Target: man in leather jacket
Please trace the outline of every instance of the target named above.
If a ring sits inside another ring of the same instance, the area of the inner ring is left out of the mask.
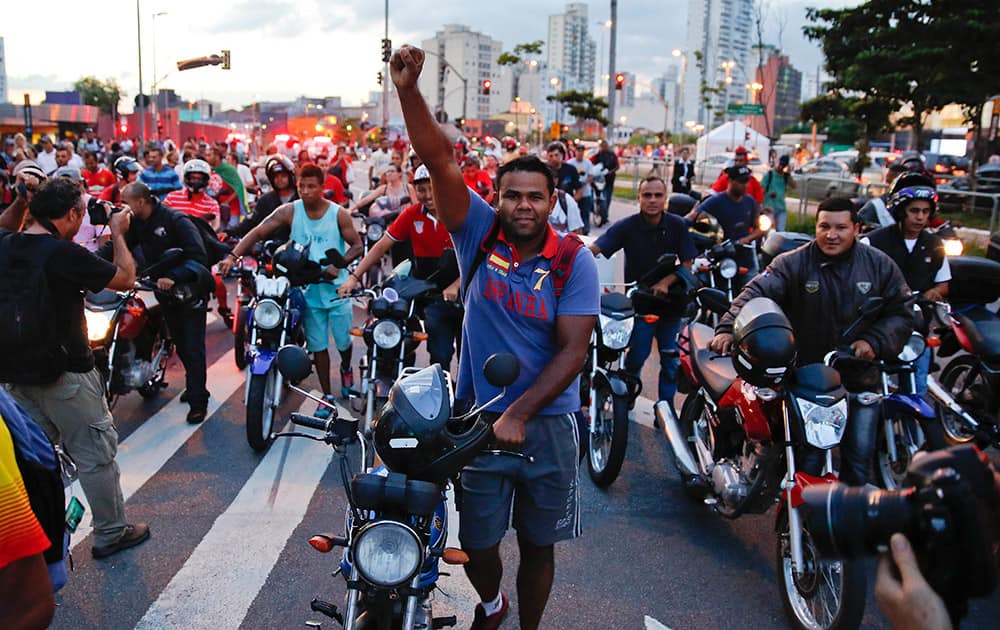
[[[176,300],[161,299],[164,316],[186,373],[186,391],[182,399],[190,405],[187,421],[194,424],[202,422],[206,416],[209,393],[206,387],[206,297],[215,285],[207,265],[208,260],[204,242],[197,228],[187,215],[161,204],[143,183],[135,183],[125,186],[121,198],[131,209],[135,216],[125,237],[129,249],[133,251],[140,247],[145,265],[160,260],[168,249],[179,248],[185,252],[180,263],[156,280],[157,288],[164,293],[179,294],[182,289],[192,299]],[[110,259],[111,251],[107,243],[97,254]]]
[[[720,320],[710,347],[714,352],[727,353],[731,348],[733,323],[743,305],[754,297],[770,297],[782,307],[795,331],[798,365],[819,362],[832,350],[849,345],[857,357],[870,360],[894,358],[912,333],[913,318],[904,304],[910,292],[898,267],[883,252],[856,242],[860,226],[851,201],[845,198],[830,198],[821,203],[818,210],[815,241],[776,258],[764,273],[753,279],[734,300],[730,310]],[[852,485],[865,485],[876,443],[878,405],[875,397],[862,397],[872,402],[865,406],[856,392],[851,392],[850,413],[846,434],[841,444],[842,462],[841,480]],[[861,326],[850,338],[842,338],[843,331],[854,322],[867,298],[881,296],[888,304],[873,321]]]
[[[236,226],[223,230],[231,237],[242,238],[263,221],[275,210],[282,205],[293,202],[299,199],[296,187],[295,170],[294,166],[288,158],[280,155],[273,155],[268,157],[265,163],[265,173],[273,189],[259,198],[253,212]],[[290,232],[287,228],[280,228],[271,235],[271,239],[283,242],[288,240]]]

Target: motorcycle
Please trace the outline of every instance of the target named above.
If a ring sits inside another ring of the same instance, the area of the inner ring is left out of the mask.
[[[387,227],[398,217],[399,212],[388,211],[389,197],[381,196],[373,203],[380,208],[382,213],[377,216],[371,216],[367,213],[356,211],[351,213],[351,217],[362,220],[362,224],[358,231],[363,243],[363,252],[358,261],[364,258],[370,250],[383,236]],[[372,287],[379,285],[386,275],[381,262],[373,267],[365,274],[365,286]]]
[[[475,456],[483,452],[492,435],[491,426],[481,410],[502,399],[508,386],[517,380],[519,369],[516,357],[509,355],[492,355],[483,367],[486,379],[502,392],[486,405],[461,416],[453,416],[452,384],[449,375],[438,365],[412,370],[391,388],[388,405],[400,427],[417,426],[452,444],[437,457],[418,448],[418,438],[380,432],[374,447],[386,462],[372,468],[364,464],[353,478],[348,478],[347,447],[360,443],[363,463],[371,444],[353,419],[339,417],[335,409],[327,420],[292,413],[291,423],[320,431],[322,435],[294,431],[278,434],[274,437],[302,437],[329,444],[339,457],[342,482],[349,504],[345,518],[346,535],[318,534],[309,538],[309,544],[322,554],[343,548],[337,571],[347,583],[344,609],[318,598],[311,600],[310,609],[340,622],[346,630],[366,628],[410,630],[456,626],[456,617],[433,617],[432,595],[438,584],[440,560],[455,566],[468,562],[468,555],[459,549],[445,548],[449,523],[445,489],[448,482]],[[310,359],[300,347],[290,346],[282,349],[277,360],[286,381],[295,384],[311,373]],[[486,452],[532,460],[523,454],[496,450]],[[292,385],[294,390],[322,404],[321,399]],[[411,459],[402,460],[400,454],[404,450]],[[445,423],[456,428],[444,430]]]
[[[159,296],[168,299],[170,292],[161,292],[152,279],[182,260],[183,252],[180,248],[166,251],[161,260],[147,267],[138,274],[139,279],[131,290],[122,292],[107,290],[86,293],[84,311],[90,346],[95,356],[95,362],[104,380],[105,392],[109,405],[113,407],[119,396],[136,391],[145,399],[153,398],[166,386],[165,377],[168,360],[173,355],[174,346],[160,305]]]
[[[666,436],[686,494],[713,507],[721,515],[732,520],[745,513],[763,513],[778,502],[776,558],[783,606],[795,628],[856,628],[862,619],[865,597],[864,569],[848,560],[822,559],[799,512],[803,490],[813,485],[835,483],[838,478],[833,466],[832,449],[839,445],[847,425],[847,393],[836,370],[822,362],[796,367],[794,341],[789,322],[775,302],[759,297],[744,304],[734,326],[734,356],[721,356],[707,349],[715,330],[699,322],[691,322],[679,336],[682,368],[694,391],[686,397],[679,419],[668,400],[655,403],[656,424]],[[701,307],[723,313],[729,302],[721,291],[702,288],[696,294]],[[772,358],[761,364],[761,357]]]

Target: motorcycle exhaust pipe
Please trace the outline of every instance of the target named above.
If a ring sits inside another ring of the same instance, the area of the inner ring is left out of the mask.
[[[679,427],[679,423],[671,404],[666,401],[659,401],[654,406],[655,415],[660,424],[671,447],[675,460],[683,473],[690,476],[701,477],[693,455]]]

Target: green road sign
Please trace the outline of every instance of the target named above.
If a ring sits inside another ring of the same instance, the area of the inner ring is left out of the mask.
[[[727,113],[733,115],[741,115],[745,116],[754,115],[763,115],[764,111],[763,105],[759,104],[750,104],[732,103],[728,105]]]

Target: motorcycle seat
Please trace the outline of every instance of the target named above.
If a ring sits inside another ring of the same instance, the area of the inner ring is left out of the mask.
[[[690,348],[692,352],[699,350],[707,349],[710,342],[713,338],[715,334],[714,330],[710,326],[700,323],[692,323],[689,329]]]
[[[624,320],[633,317],[635,313],[633,308],[631,299],[624,294],[615,292],[616,293],[605,293],[601,295],[601,313],[606,316],[616,320]]]
[[[730,356],[719,355],[706,349],[695,350],[692,356],[692,366],[698,381],[709,394],[714,401],[719,401],[737,378],[737,374]]]
[[[1000,319],[985,309],[974,309],[964,313],[957,313],[956,317],[969,338],[973,351],[984,359],[992,359],[1000,357]]]
[[[87,291],[85,298],[85,302],[88,309],[92,311],[107,311],[116,309],[124,299],[119,293],[106,289],[96,293]]]

